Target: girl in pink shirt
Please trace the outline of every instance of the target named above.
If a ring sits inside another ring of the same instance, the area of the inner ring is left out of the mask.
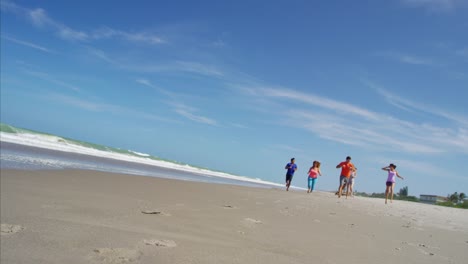
[[[318,176],[318,175],[321,176],[320,165],[321,163],[317,161],[314,161],[312,167],[309,169],[308,174],[308,189],[307,193],[311,193],[314,189],[315,183]]]

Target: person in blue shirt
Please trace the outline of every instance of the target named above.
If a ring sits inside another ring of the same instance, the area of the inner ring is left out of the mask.
[[[286,179],[286,191],[288,191],[293,177],[294,173],[297,169],[297,165],[295,163],[295,158],[291,158],[290,164],[289,162],[285,167],[286,170],[287,168]]]

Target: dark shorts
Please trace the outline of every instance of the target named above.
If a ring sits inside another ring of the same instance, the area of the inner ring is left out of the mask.
[[[386,186],[392,186],[393,184],[393,182],[388,181],[387,183],[386,181]]]
[[[293,177],[293,175],[291,174],[286,174],[286,183],[287,181],[291,182]]]

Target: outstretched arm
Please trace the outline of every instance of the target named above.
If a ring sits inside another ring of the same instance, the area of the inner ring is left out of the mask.
[[[402,176],[401,177],[397,171],[396,172],[396,176],[402,179],[404,179]]]
[[[341,168],[342,167],[342,163],[341,163],[337,165],[336,168]]]
[[[382,168],[382,170],[389,171],[389,166]]]
[[[318,168],[318,173],[321,177],[322,176],[321,173],[320,168]]]

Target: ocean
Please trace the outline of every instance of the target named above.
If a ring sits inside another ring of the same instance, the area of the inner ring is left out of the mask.
[[[222,184],[230,184],[255,187],[283,187],[281,184],[231,174],[198,167],[168,160],[135,151],[115,148],[66,138],[59,136],[15,127],[1,123],[0,128],[0,169],[49,170],[78,169],[154,177]]]

